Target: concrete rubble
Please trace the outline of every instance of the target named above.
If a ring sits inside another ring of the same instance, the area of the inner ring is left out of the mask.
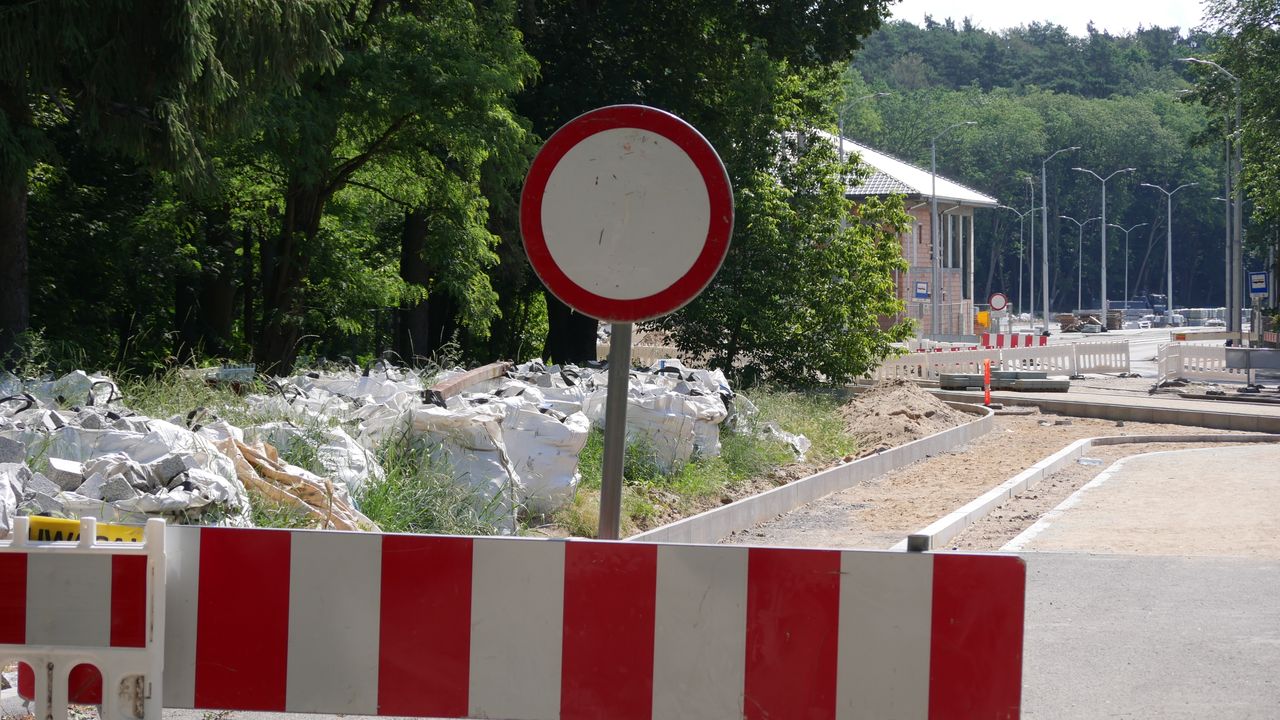
[[[0,373],[0,537],[8,532],[14,515],[94,516],[103,521],[137,522],[149,516],[165,516],[174,521],[250,525],[249,493],[294,507],[322,527],[357,530],[377,529],[355,506],[364,488],[386,478],[374,453],[387,442],[402,441],[429,452],[437,467],[447,468],[455,483],[468,489],[476,506],[513,522],[519,512],[549,514],[570,501],[579,485],[578,459],[593,425],[602,427],[608,376],[602,362],[588,367],[549,365],[535,361],[513,367],[503,376],[481,382],[436,405],[417,372],[380,363],[364,371],[314,371],[268,381],[269,392],[244,396],[250,415],[270,420],[237,428],[204,407],[168,420],[144,417],[128,410],[117,386],[109,378],[77,371],[56,379],[24,382]],[[632,370],[628,386],[627,440],[645,447],[664,470],[720,453],[720,426],[747,431],[756,409],[733,393],[722,372],[688,368],[676,360],[664,360],[645,370]],[[773,428],[764,428],[803,453],[808,441]],[[310,470],[287,462],[284,458],[306,456]]]

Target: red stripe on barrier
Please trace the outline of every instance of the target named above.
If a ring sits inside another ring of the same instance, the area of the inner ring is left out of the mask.
[[[654,545],[613,543],[571,542],[565,544],[565,566],[561,686],[561,720],[627,719],[648,720],[652,713],[652,685],[657,549]]]
[[[751,548],[748,569],[744,716],[749,720],[780,718],[799,718],[818,720],[835,717],[836,675],[838,651],[839,590],[841,555],[836,551],[804,551],[768,548]]]
[[[981,337],[981,343],[984,348],[990,347],[991,337],[990,333],[983,333]]]
[[[286,696],[291,533],[285,531],[220,528],[202,528],[200,542],[199,579],[194,703],[196,708],[275,711],[284,711]]]
[[[74,666],[68,676],[68,699],[71,704],[90,705],[101,705],[103,693],[102,682],[102,675],[98,668],[89,664],[82,664]]]
[[[997,349],[1003,349],[1005,342],[1005,337],[1002,333],[996,336],[996,345]]]
[[[468,710],[472,569],[472,540],[468,538],[449,538],[397,535],[384,535],[382,542],[382,561],[379,646],[378,714],[441,717],[466,717]]]
[[[18,663],[18,693],[20,697],[26,700],[30,700],[34,698],[35,694],[34,681],[34,674],[30,666],[25,663]]]
[[[1026,564],[1018,557],[993,557],[939,554],[934,556],[933,601],[929,695],[929,719],[934,720],[1015,719],[1019,717],[1021,681]]]
[[[26,641],[27,559],[26,553],[0,553],[0,578],[5,578],[5,588],[0,594],[0,644],[24,645]]]
[[[142,555],[112,555],[111,616],[110,643],[112,647],[145,647],[146,615],[146,593],[147,557]]]

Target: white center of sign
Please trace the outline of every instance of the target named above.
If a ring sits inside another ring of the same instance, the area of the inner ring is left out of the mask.
[[[710,223],[710,201],[703,177],[687,153],[669,139],[652,131],[619,127],[586,137],[569,150],[550,173],[542,199],[542,228],[549,253],[566,276],[582,288],[602,297],[620,300],[644,298],[667,289],[689,271],[705,245]]]

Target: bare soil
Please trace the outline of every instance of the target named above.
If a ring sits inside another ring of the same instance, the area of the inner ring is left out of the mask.
[[[922,528],[1072,442],[1085,437],[1109,435],[1200,434],[1213,431],[1195,427],[1145,423],[1120,423],[1097,419],[1067,418],[1037,413],[997,416],[992,432],[958,449],[921,461],[840,492],[725,540],[730,543],[768,544],[854,548],[889,548],[912,532]],[[1103,456],[1101,464],[1066,471],[1053,501],[1048,495],[1055,482],[1053,478],[1033,491],[1046,496],[1044,510],[1054,507],[1061,499],[1111,463]],[[1037,517],[1035,506],[1012,508],[1007,512],[1009,538]],[[1097,454],[1150,452],[1152,445],[1100,447]],[[986,548],[997,540],[993,535]]]
[[[882,382],[861,393],[841,408],[841,415],[845,422],[845,431],[859,441],[860,456],[870,455],[971,421],[974,416],[952,408],[908,380],[891,380]]]

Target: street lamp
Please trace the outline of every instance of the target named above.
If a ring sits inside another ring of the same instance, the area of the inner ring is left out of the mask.
[[[1167,272],[1166,302],[1168,323],[1169,327],[1173,327],[1172,262],[1172,240],[1171,207],[1173,195],[1181,189],[1198,185],[1195,181],[1181,185],[1170,191],[1161,186],[1149,183],[1141,183],[1142,186],[1157,189],[1166,195],[1167,199],[1167,254],[1166,258]]]
[[[1023,302],[1022,284],[1023,276],[1023,256],[1024,244],[1023,239],[1024,221],[1026,217],[1039,209],[1034,207],[1025,212],[1021,212],[1009,206],[1003,205],[997,205],[996,207],[1008,210],[1016,214],[1019,218],[1020,222],[1019,245],[1019,267],[1018,290],[1018,302],[1017,307],[1019,314],[1024,307]],[[1034,276],[1034,267],[1031,267],[1032,273]],[[1032,244],[1034,247],[1034,240]]]
[[[1083,227],[1094,220],[1100,220],[1100,217],[1095,217],[1089,218],[1083,221],[1079,221],[1070,216],[1060,215],[1060,218],[1069,220],[1078,225],[1078,278],[1077,311],[1082,310],[1082,266],[1083,262],[1082,247],[1082,243]],[[1105,328],[1105,317],[1103,320]]]
[[[1056,151],[1042,161],[1042,282],[1044,322],[1044,335],[1049,335],[1049,306],[1048,263],[1049,254],[1048,249],[1047,194],[1047,163],[1059,154],[1080,149],[1080,146],[1070,146]],[[1034,277],[1034,266],[1032,270]]]
[[[844,118],[845,114],[852,105],[859,102],[870,99],[890,96],[894,93],[881,91],[869,94],[847,100],[841,104],[837,119],[838,124],[839,144],[839,159],[842,164],[845,158],[843,143],[844,143]]]
[[[1142,223],[1136,224],[1126,229],[1120,225],[1112,223],[1108,226],[1122,230],[1125,234],[1125,248],[1124,252],[1125,258],[1125,280],[1124,299],[1126,312],[1130,300],[1128,280],[1129,280],[1129,235],[1131,231],[1139,227],[1146,226],[1150,223]],[[1122,316],[1122,328],[1123,326],[1123,314]]]
[[[1111,173],[1104,178],[1091,170],[1075,166],[1074,170],[1090,174],[1102,182],[1102,205],[1101,218],[1102,222],[1101,241],[1101,307],[1103,328],[1108,321],[1107,276],[1106,215],[1106,184],[1108,180],[1118,174],[1132,172],[1137,168],[1122,168]]]
[[[1230,144],[1232,135],[1236,135],[1234,151],[1234,168],[1228,168],[1228,182],[1231,187],[1228,196],[1232,198],[1233,206],[1232,239],[1228,255],[1229,274],[1230,278],[1227,290],[1227,331],[1234,333],[1240,331],[1240,305],[1242,301],[1241,292],[1238,283],[1242,283],[1242,195],[1239,174],[1242,168],[1241,150],[1242,142],[1242,91],[1240,79],[1217,63],[1213,61],[1200,58],[1189,57],[1178,59],[1183,62],[1207,66],[1224,75],[1232,81],[1235,100],[1235,130],[1227,136]]]
[[[931,241],[932,259],[930,296],[931,300],[931,326],[932,334],[936,336],[938,332],[938,323],[940,312],[940,294],[939,290],[940,272],[940,242],[938,232],[938,217],[936,187],[936,144],[937,140],[954,128],[969,125],[974,125],[977,121],[962,121],[948,126],[931,138]]]

